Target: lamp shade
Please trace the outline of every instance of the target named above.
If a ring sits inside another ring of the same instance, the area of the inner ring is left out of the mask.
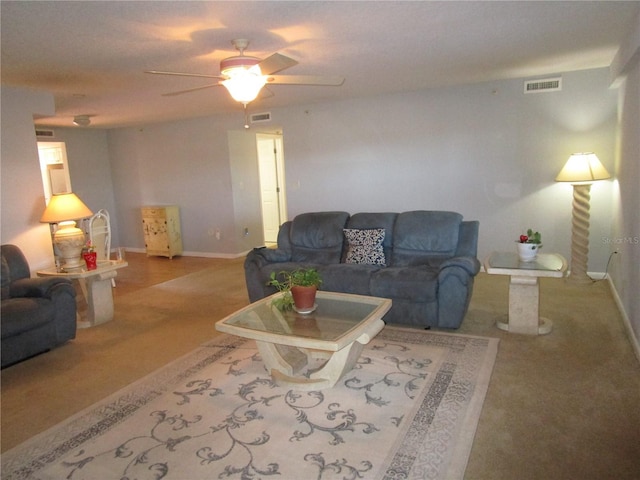
[[[87,217],[94,214],[74,193],[65,193],[53,195],[40,220],[43,223],[55,223]]]
[[[586,152],[582,153],[576,153],[572,154],[563,168],[555,179],[556,181],[577,183],[582,182],[591,182],[610,178],[610,174],[602,164],[596,155],[591,152]]]

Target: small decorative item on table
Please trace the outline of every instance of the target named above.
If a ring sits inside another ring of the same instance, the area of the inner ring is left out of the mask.
[[[526,235],[520,235],[518,242],[517,240],[518,253],[520,261],[525,262],[531,262],[536,260],[539,249],[543,246],[541,242],[541,235],[538,231],[534,232],[532,229],[528,229]]]
[[[95,247],[90,243],[92,242],[88,242],[83,250],[83,257],[86,264],[87,270],[93,270],[97,269],[97,252],[95,251]]]

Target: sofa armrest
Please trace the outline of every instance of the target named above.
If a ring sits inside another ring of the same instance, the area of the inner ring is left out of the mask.
[[[459,237],[455,255],[458,256],[468,256],[473,257],[477,256],[477,248],[479,232],[479,221],[463,221],[460,225]]]
[[[445,328],[458,328],[462,322],[469,306],[472,294],[475,275],[480,271],[480,263],[476,257],[455,257],[445,261],[441,266],[438,276],[438,327]]]
[[[244,264],[245,278],[246,285],[249,296],[251,302],[257,301],[265,296],[266,284],[262,277],[261,272],[267,265],[278,263],[283,263],[289,261],[291,256],[289,251],[281,249],[273,249],[262,247],[260,248],[255,248],[247,254]]]
[[[68,290],[75,299],[75,290],[71,281],[67,278],[55,277],[38,277],[36,278],[24,278],[15,281],[10,284],[10,297],[14,298],[19,297],[36,297],[52,299],[55,294],[61,290]]]
[[[440,272],[447,268],[452,267],[459,267],[465,270],[469,275],[474,276],[478,274],[480,270],[481,265],[478,259],[474,257],[464,256],[466,257],[455,257],[445,260],[440,266]]]

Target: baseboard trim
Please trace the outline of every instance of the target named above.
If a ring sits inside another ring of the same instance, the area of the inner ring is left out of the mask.
[[[619,311],[620,311],[626,331],[637,359],[640,364],[640,341],[636,336],[631,324],[629,317],[625,309],[622,301],[616,289],[614,284],[611,279],[610,275],[606,274],[606,279]]]
[[[202,252],[186,251],[181,254],[183,256],[196,257],[215,258],[230,259],[234,259],[246,256],[249,251],[242,252],[233,254],[224,253],[206,252]],[[146,253],[146,250],[143,248],[135,248],[125,247],[125,251],[136,253]]]
[[[246,256],[249,251],[242,252],[233,254],[224,253],[206,252],[194,252],[188,251],[190,252],[183,252],[183,256],[201,257],[212,258],[234,259]]]

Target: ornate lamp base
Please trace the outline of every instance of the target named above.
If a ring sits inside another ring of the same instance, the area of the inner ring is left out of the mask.
[[[82,250],[85,244],[85,237],[84,233],[81,229],[76,227],[76,221],[65,221],[58,224],[59,228],[55,233],[53,239],[54,246],[61,260],[61,265],[64,270],[71,270],[81,268],[84,262],[81,256]]]
[[[570,273],[567,279],[568,282],[578,284],[587,284],[593,281],[587,274],[588,253],[589,249],[590,191],[591,183],[585,183],[583,184],[573,184],[572,236],[571,253]]]

